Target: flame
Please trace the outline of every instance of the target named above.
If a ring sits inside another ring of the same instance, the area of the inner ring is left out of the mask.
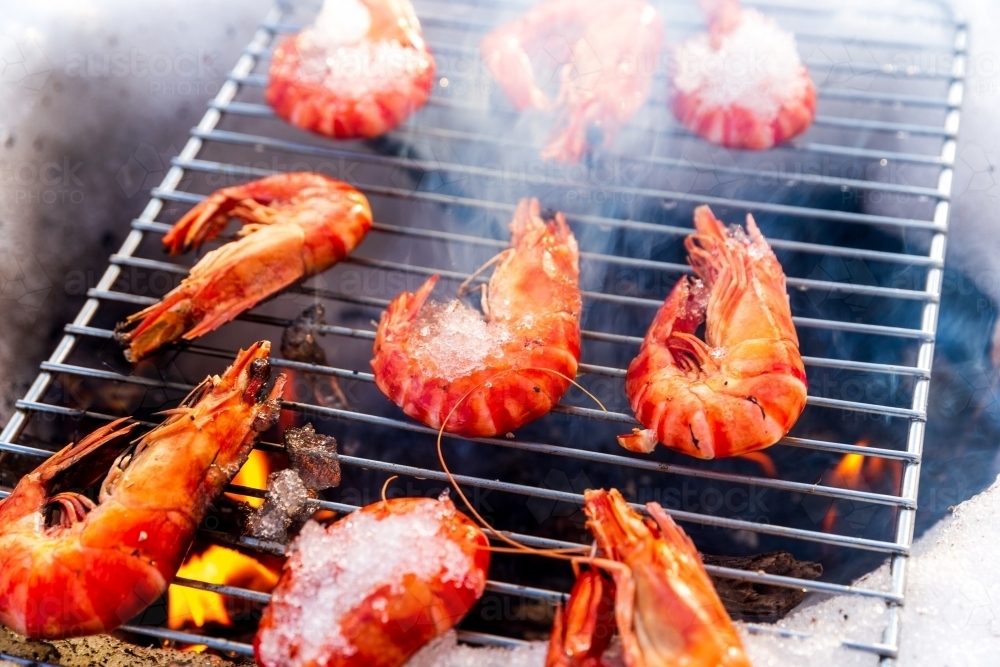
[[[767,454],[763,452],[752,452],[739,455],[741,458],[755,462],[760,466],[764,474],[768,477],[773,478],[777,478],[777,472],[776,467],[771,457]]]
[[[245,464],[239,471],[232,481],[233,484],[261,490],[266,490],[267,479],[272,469],[270,458],[267,453],[259,450],[253,450]],[[245,502],[255,508],[260,507],[264,502],[263,498],[252,497],[235,494],[225,494],[231,498]]]
[[[895,493],[899,488],[901,477],[901,462],[855,453],[845,454],[831,473],[823,478],[828,485],[859,491],[871,491],[875,489]],[[838,515],[837,504],[832,503],[824,518],[822,523],[824,532],[832,532]],[[855,444],[860,447],[869,447],[868,441],[862,439]]]
[[[854,490],[859,490],[858,486],[867,485],[862,483],[864,479],[862,475],[865,466],[866,456],[859,454],[846,454],[834,470],[831,476],[831,484]],[[857,443],[861,446],[866,446],[863,441]]]
[[[278,574],[252,558],[238,551],[211,544],[204,552],[190,556],[178,572],[176,576],[208,583],[241,587],[260,592],[270,592],[278,582]],[[232,624],[223,596],[215,593],[172,584],[168,590],[168,627],[175,630],[191,626],[202,627],[208,623],[215,623],[227,626]]]

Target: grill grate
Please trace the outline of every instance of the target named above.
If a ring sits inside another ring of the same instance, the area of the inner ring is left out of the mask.
[[[830,594],[868,596],[888,603],[882,639],[844,642],[892,663],[897,654],[909,548],[912,538],[945,246],[952,173],[965,67],[965,26],[932,1],[906,13],[864,13],[864,21],[905,21],[931,35],[920,43],[883,40],[869,23],[859,21],[838,32],[837,14],[806,2],[760,6],[794,30],[819,87],[819,117],[807,136],[767,154],[738,155],[709,150],[663,113],[663,85],[618,141],[629,149],[600,156],[608,164],[642,174],[634,183],[600,181],[601,163],[566,171],[530,163],[539,146],[531,140],[534,119],[519,119],[483,85],[490,77],[474,67],[480,34],[522,7],[508,6],[489,21],[482,14],[496,10],[480,0],[421,0],[416,7],[439,66],[439,80],[428,107],[385,141],[336,143],[306,135],[277,121],[262,100],[270,49],[278,36],[295,31],[316,9],[281,4],[269,13],[117,253],[0,435],[0,450],[33,461],[50,454],[40,443],[46,420],[112,420],[114,411],[90,396],[118,392],[126,404],[130,387],[176,401],[207,371],[232,359],[237,346],[264,336],[273,340],[305,304],[322,299],[338,324],[320,328],[339,347],[329,368],[274,358],[274,367],[341,378],[363,396],[352,409],[335,409],[288,399],[286,409],[333,424],[332,433],[409,434],[424,447],[437,434],[379,401],[364,351],[375,334],[369,323],[396,293],[435,273],[456,282],[508,242],[503,226],[519,196],[535,195],[565,212],[580,241],[585,303],[582,383],[617,387],[618,403],[603,413],[572,394],[526,438],[469,441],[446,436],[455,469],[476,469],[461,452],[485,451],[499,464],[507,455],[580,463],[589,475],[611,468],[626,481],[653,475],[665,485],[696,480],[797,498],[821,498],[883,508],[891,519],[879,535],[846,534],[785,522],[679,507],[669,512],[686,527],[755,536],[792,550],[791,545],[880,554],[891,558],[891,577],[886,589],[867,588],[710,566],[714,576]],[[636,423],[620,398],[624,369],[667,290],[688,267],[676,246],[690,230],[690,206],[708,202],[729,221],[752,211],[787,268],[795,318],[811,376],[821,369],[855,378],[879,378],[897,389],[891,400],[860,400],[811,387],[804,425],[770,451],[791,457],[825,457],[829,467],[847,453],[898,464],[901,481],[892,493],[843,488],[821,481],[755,475],[749,462],[698,462],[662,452],[652,457],[635,457],[614,446],[581,444],[579,434],[625,431]],[[341,265],[238,318],[237,322],[181,350],[166,366],[142,365],[133,372],[113,357],[110,327],[120,315],[155,301],[134,276],[183,277],[191,266],[151,258],[172,217],[216,188],[281,171],[312,168],[351,180],[371,198],[377,221],[364,245]],[[531,500],[582,505],[582,494],[549,484],[502,481],[479,471],[455,476],[465,487]],[[359,447],[341,455],[345,471],[357,469],[443,483],[445,475],[386,449],[364,458]],[[866,415],[877,425],[871,446],[839,442],[815,425],[825,416]],[[795,270],[829,260],[887,266],[905,285]],[[124,629],[142,635],[250,655],[247,643],[135,624]],[[702,27],[691,3],[669,0],[662,8],[674,41]],[[896,250],[885,250],[861,232],[856,242],[821,242],[809,230],[846,226],[903,240]],[[488,591],[549,604],[562,599],[564,592],[492,579]],[[889,305],[838,318],[807,300],[816,294]],[[175,583],[261,604],[267,594],[180,578]],[[204,539],[279,554],[281,545],[204,529]],[[818,191],[862,195],[865,206],[833,208],[809,198]],[[503,531],[540,548],[575,544],[553,536],[540,519],[537,534]],[[518,639],[468,630],[459,636],[471,643],[514,645]],[[375,277],[401,277],[397,286],[348,290],[348,281]],[[652,277],[650,287],[611,289],[608,276]],[[861,166],[861,172],[801,169],[816,163]],[[352,503],[321,501],[320,507],[342,513],[356,509]],[[90,392],[53,391],[78,382]],[[262,491],[233,486],[242,495],[263,497]],[[781,632],[765,624],[748,624],[756,632]],[[280,451],[278,444],[261,443],[260,449]],[[890,164],[888,177],[871,175]],[[777,165],[799,164],[791,174]]]

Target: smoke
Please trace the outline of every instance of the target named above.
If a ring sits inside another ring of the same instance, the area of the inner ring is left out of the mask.
[[[169,3],[136,3],[119,0],[68,1],[5,3],[0,25],[0,423],[6,422],[13,399],[24,393],[38,366],[57,341],[63,324],[72,319],[85,298],[86,289],[100,279],[110,253],[117,249],[127,232],[129,220],[141,212],[151,187],[157,184],[186,140],[187,130],[196,123],[271,3],[267,0],[244,2],[185,0]]]

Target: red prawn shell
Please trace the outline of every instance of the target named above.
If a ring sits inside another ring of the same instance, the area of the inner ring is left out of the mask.
[[[735,105],[727,107],[709,107],[702,102],[701,95],[698,91],[687,92],[673,91],[672,108],[674,114],[689,130],[710,141],[729,148],[752,150],[764,150],[785,142],[806,131],[812,124],[816,110],[816,88],[803,67],[803,95],[799,98],[787,101],[773,118],[764,117],[748,109]]]
[[[426,46],[408,48],[416,64],[391,76],[368,77],[362,86],[326,85],[327,72],[310,72],[304,67],[301,53],[304,32],[283,41],[275,50],[269,74],[269,81],[264,97],[279,117],[300,128],[337,139],[365,138],[376,137],[391,131],[426,103],[434,83],[435,67],[433,58]],[[364,42],[351,47],[362,51],[373,48],[374,42]]]
[[[85,488],[105,476],[112,461],[129,447],[128,425],[115,431],[125,420],[117,420],[53,455],[21,480],[8,498],[0,502],[0,623],[31,638],[56,639],[111,631],[135,617],[164,593],[186,555],[198,527],[207,510],[246,459],[260,430],[268,427],[276,417],[284,379],[279,376],[265,401],[256,396],[266,378],[270,345],[265,341],[250,347],[220,376],[208,378],[193,395],[192,403],[169,411],[169,418],[142,438],[129,462],[106,490],[107,496],[82,518],[67,525],[46,526],[46,513],[54,498],[72,488]]]
[[[579,285],[578,246],[561,212],[545,223],[540,216],[540,202],[534,198],[521,200],[511,222],[512,247],[490,280],[491,321],[516,323],[529,314],[534,324],[528,331],[519,326],[503,346],[502,352],[471,371],[447,378],[432,362],[416,357],[409,341],[419,316],[438,278],[432,277],[415,293],[403,292],[390,303],[380,321],[373,350],[372,366],[377,387],[410,416],[431,427],[466,436],[487,437],[510,432],[550,412],[568,388],[577,371],[581,344],[579,321],[582,301]]]
[[[350,647],[327,646],[325,653],[313,659],[305,659],[295,654],[296,646],[278,661],[261,648],[267,633],[277,630],[283,607],[292,605],[296,592],[295,560],[301,557],[300,551],[293,553],[263,615],[254,643],[256,660],[264,667],[399,667],[428,642],[452,628],[469,610],[483,593],[490,559],[487,537],[477,525],[456,510],[450,499],[397,498],[367,506],[357,511],[381,520],[391,515],[404,515],[429,505],[444,505],[440,529],[435,538],[451,540],[468,557],[471,568],[458,580],[443,581],[444,563],[435,577],[421,578],[411,573],[404,575],[401,591],[396,592],[387,584],[375,589],[358,604],[340,614],[340,633],[350,638]],[[347,523],[342,520],[326,529],[329,537],[350,529]],[[379,554],[355,553],[356,558],[379,558]]]

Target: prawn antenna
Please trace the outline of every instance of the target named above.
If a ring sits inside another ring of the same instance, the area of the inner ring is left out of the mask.
[[[387,504],[387,490],[390,484],[400,476],[397,475],[392,475],[385,481],[382,487],[381,492],[381,499],[384,504]]]
[[[546,372],[557,376],[567,381],[579,389],[596,403],[602,411],[609,412],[599,399],[573,379],[555,370],[546,368],[527,367],[527,368],[508,369],[497,373],[464,394],[451,409],[438,430],[436,445],[439,462],[451,485],[482,528],[491,533],[499,540],[506,543],[508,547],[489,546],[484,548],[495,553],[516,553],[543,556],[562,560],[577,561],[579,557],[570,554],[579,554],[592,553],[588,560],[593,560],[592,547],[584,546],[568,548],[538,549],[511,538],[489,524],[476,509],[464,493],[450,469],[444,457],[442,443],[446,425],[455,412],[470,395],[484,385],[508,373],[529,370]]]

